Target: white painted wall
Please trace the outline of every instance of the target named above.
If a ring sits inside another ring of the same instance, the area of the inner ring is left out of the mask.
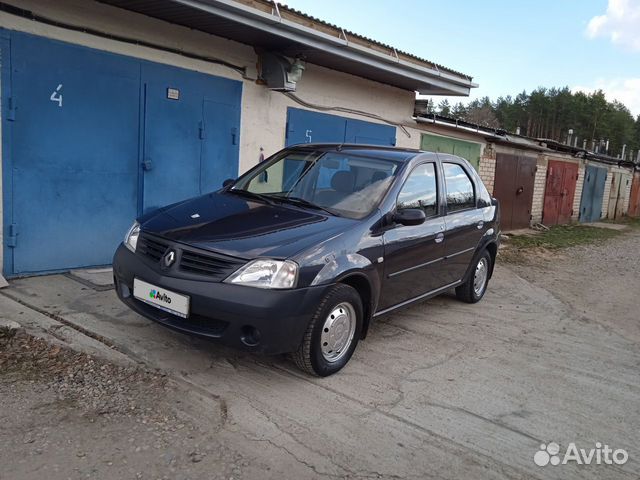
[[[170,65],[236,80],[243,81],[239,174],[257,164],[261,146],[266,157],[283,147],[285,142],[286,118],[287,107],[301,107],[283,94],[271,91],[252,80],[242,79],[240,74],[228,68],[209,62],[198,60],[152,48],[131,44],[45,24],[0,12],[0,27],[24,32],[88,47]],[[252,47],[211,35],[175,25],[88,0],[4,0],[18,7],[53,20],[175,49],[197,55],[215,58],[246,67],[255,75],[257,57]],[[314,65],[308,64],[296,93],[304,101],[325,106],[337,106],[360,110],[379,115],[394,122],[412,124],[414,93]],[[413,130],[410,138],[397,128],[397,145],[403,147],[420,148],[420,134]],[[376,121],[359,115],[334,112],[326,112],[369,121]],[[2,251],[0,247],[0,272],[2,268]],[[2,238],[2,222],[0,222],[0,246]],[[0,219],[2,205],[0,200]]]

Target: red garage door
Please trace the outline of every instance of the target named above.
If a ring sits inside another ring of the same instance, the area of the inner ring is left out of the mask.
[[[633,180],[630,198],[629,205],[628,215],[632,217],[640,217],[640,172],[636,172],[634,175]]]
[[[573,205],[577,179],[578,175],[578,164],[551,160],[548,162],[547,177],[544,200],[543,219],[543,224],[550,225],[564,224],[569,223],[573,214]]]

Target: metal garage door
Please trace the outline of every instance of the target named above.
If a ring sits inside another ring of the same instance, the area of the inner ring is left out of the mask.
[[[542,220],[545,225],[553,225],[569,223],[573,214],[573,205],[577,179],[578,175],[578,164],[566,162],[549,160],[548,165],[544,199],[543,216]]]
[[[210,191],[220,188],[225,178],[236,178],[238,169],[238,155],[241,83],[186,70],[144,62],[142,66],[142,79],[144,87],[144,116],[143,211],[147,211]]]
[[[392,126],[352,119],[339,116],[294,108],[289,108],[287,116],[287,127],[286,142],[287,146],[303,143],[328,143],[339,142],[394,146],[396,142],[396,128]]]
[[[78,267],[108,264],[124,232],[136,216],[145,210],[218,188],[224,178],[236,176],[241,83],[204,75],[16,32],[5,32],[3,51],[3,104],[8,106],[3,119],[3,164],[5,195],[5,275],[11,275],[60,270]],[[226,136],[223,146],[212,145]]]
[[[477,169],[479,165],[481,150],[481,144],[443,136],[428,134],[422,134],[421,141],[421,150],[448,153],[456,155],[466,159]]]
[[[624,211],[624,206],[626,197],[627,189],[631,181],[631,175],[620,172],[614,172],[612,176],[610,193],[607,218],[612,219],[621,218],[625,212]]]
[[[494,196],[500,201],[501,211],[501,225],[504,231],[528,227],[530,223],[534,184],[536,168],[536,159],[532,157],[496,153],[496,162]]]
[[[628,215],[632,217],[640,217],[640,172],[635,172],[633,179],[632,187],[630,196],[629,207]]]
[[[11,103],[12,113],[5,121],[5,136],[10,135],[9,163],[5,155],[4,168],[10,167],[11,176],[5,175],[11,185],[12,196],[6,213],[11,219],[10,236],[6,242],[10,249],[6,258],[8,273],[23,273],[62,269],[73,266],[105,264],[137,212],[137,176],[140,68],[136,61],[27,35],[12,33],[10,42],[11,76],[10,93],[3,87],[3,104]]]
[[[581,222],[594,222],[599,221],[601,217],[603,197],[607,175],[607,169],[591,165],[587,165],[581,198],[579,220]]]

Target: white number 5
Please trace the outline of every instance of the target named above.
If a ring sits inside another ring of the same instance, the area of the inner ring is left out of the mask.
[[[64,85],[60,84],[58,86],[53,92],[50,97],[50,101],[57,102],[59,107],[62,107],[63,96],[60,92],[63,86]]]

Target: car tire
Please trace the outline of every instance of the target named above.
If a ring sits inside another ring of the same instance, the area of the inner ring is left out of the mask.
[[[464,283],[455,289],[457,298],[467,303],[476,303],[482,299],[487,289],[492,263],[492,258],[488,251],[484,250],[473,262],[471,270],[467,279]]]
[[[361,297],[355,289],[347,285],[337,284],[326,293],[310,321],[300,346],[291,356],[298,368],[310,374],[323,377],[336,373],[346,365],[356,348],[362,331],[363,315],[363,310]]]

